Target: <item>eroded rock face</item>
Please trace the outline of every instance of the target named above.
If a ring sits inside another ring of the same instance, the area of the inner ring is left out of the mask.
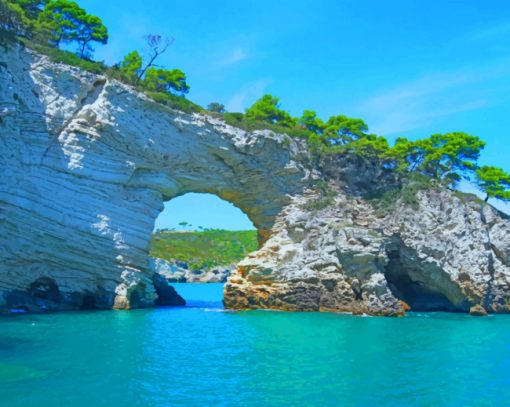
[[[399,202],[393,212],[382,217],[364,200],[351,198],[340,191],[333,205],[321,210],[310,210],[310,203],[317,199],[312,193],[294,197],[293,202],[285,208],[277,219],[270,238],[261,249],[241,261],[225,288],[225,304],[231,308],[267,308],[315,311],[329,310],[380,315],[401,315],[410,310],[468,312],[472,309],[485,309],[491,312],[510,312],[510,270],[506,254],[510,241],[509,223],[494,209],[472,200],[463,200],[450,191],[427,190],[417,194],[417,208]]]
[[[23,307],[33,309],[65,309],[86,306],[124,308],[152,306],[158,297],[153,283],[148,251],[155,219],[163,208],[164,201],[189,192],[213,193],[241,208],[258,228],[261,238],[266,236],[279,212],[310,180],[310,174],[299,155],[303,152],[298,143],[285,136],[264,132],[248,134],[213,118],[176,112],[157,104],[120,83],[70,67],[51,63],[46,57],[14,48],[7,52],[0,48],[0,307]],[[36,290],[30,288],[42,278],[49,279],[54,283]]]
[[[148,256],[151,232],[164,201],[188,192],[211,192],[241,207],[258,229],[262,247],[242,261],[225,286],[225,305],[231,308],[270,308],[287,310],[336,311],[398,316],[409,309],[465,311],[482,308],[490,312],[509,312],[510,299],[510,223],[491,207],[468,200],[464,202],[449,190],[419,192],[417,208],[399,203],[393,212],[380,216],[367,201],[355,197],[358,188],[378,188],[376,180],[393,181],[376,168],[362,167],[355,161],[326,163],[323,174],[312,169],[305,144],[288,137],[267,132],[247,133],[208,116],[182,114],[159,105],[120,83],[66,66],[50,63],[47,58],[15,47],[8,52],[0,50],[0,308],[25,308],[29,310],[96,308],[130,308],[183,303],[164,280],[155,275]],[[331,185],[338,193],[332,204],[323,209],[313,209],[317,196],[310,186],[327,173],[331,178]]]

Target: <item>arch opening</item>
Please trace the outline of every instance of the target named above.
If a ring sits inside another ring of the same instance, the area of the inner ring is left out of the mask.
[[[159,282],[164,279],[190,307],[222,307],[223,293],[223,286],[238,262],[249,253],[259,248],[259,241],[256,228],[247,215],[233,204],[215,195],[207,193],[187,193],[168,200],[155,222],[149,253],[154,267],[155,275]],[[157,300],[155,305],[185,305],[181,303],[167,303]],[[156,293],[161,296],[159,285],[155,283]]]

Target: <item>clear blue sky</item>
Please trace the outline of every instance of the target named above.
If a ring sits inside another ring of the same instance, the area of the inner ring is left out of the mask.
[[[175,198],[165,204],[165,209],[156,220],[155,229],[166,228],[175,228],[178,230],[186,230],[193,229],[197,230],[199,226],[206,228],[215,228],[231,230],[243,230],[254,229],[253,225],[246,215],[239,209],[230,203],[225,201],[214,195],[210,194],[187,193],[186,195]],[[182,226],[178,224],[183,221],[189,222],[191,225]]]
[[[109,45],[96,47],[95,58],[110,63],[119,62],[128,51],[144,48],[143,35],[151,33],[173,36],[176,42],[159,62],[169,68],[180,68],[187,74],[190,87],[189,98],[202,105],[217,101],[225,104],[230,111],[242,111],[265,92],[281,97],[282,106],[294,115],[300,115],[303,109],[311,108],[324,118],[339,113],[363,118],[374,132],[393,138],[404,135],[410,138],[426,136],[436,132],[463,131],[478,135],[488,143],[480,162],[500,166],[510,172],[510,147],[508,136],[510,113],[510,2],[505,0],[467,0],[459,1],[437,0],[371,0],[335,0],[171,1],[165,0],[108,2],[103,0],[81,0],[80,4],[90,12],[100,16],[109,29]],[[196,225],[191,214],[178,214],[178,221],[185,219]],[[208,213],[218,205],[209,203],[207,207]]]

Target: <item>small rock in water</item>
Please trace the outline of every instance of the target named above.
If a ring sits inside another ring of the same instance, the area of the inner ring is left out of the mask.
[[[478,304],[473,306],[472,306],[469,311],[470,315],[475,316],[487,316],[488,314],[485,308],[482,306]]]

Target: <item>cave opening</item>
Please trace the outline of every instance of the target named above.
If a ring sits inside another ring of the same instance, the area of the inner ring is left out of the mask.
[[[389,287],[394,296],[408,304],[412,311],[420,311],[431,312],[435,311],[458,312],[465,311],[456,306],[441,292],[435,287],[433,281],[429,280],[425,270],[421,269],[418,264],[413,264],[409,261],[403,259],[400,250],[395,248],[387,252],[389,260],[385,268],[385,276]]]
[[[150,254],[156,270],[176,291],[185,301],[187,307],[210,308],[223,308],[223,286],[238,262],[249,253],[259,248],[257,229],[245,213],[231,203],[212,194],[200,193],[188,193],[171,199],[166,202],[163,210],[156,220],[153,234],[151,239]],[[183,305],[177,303],[169,305]]]

